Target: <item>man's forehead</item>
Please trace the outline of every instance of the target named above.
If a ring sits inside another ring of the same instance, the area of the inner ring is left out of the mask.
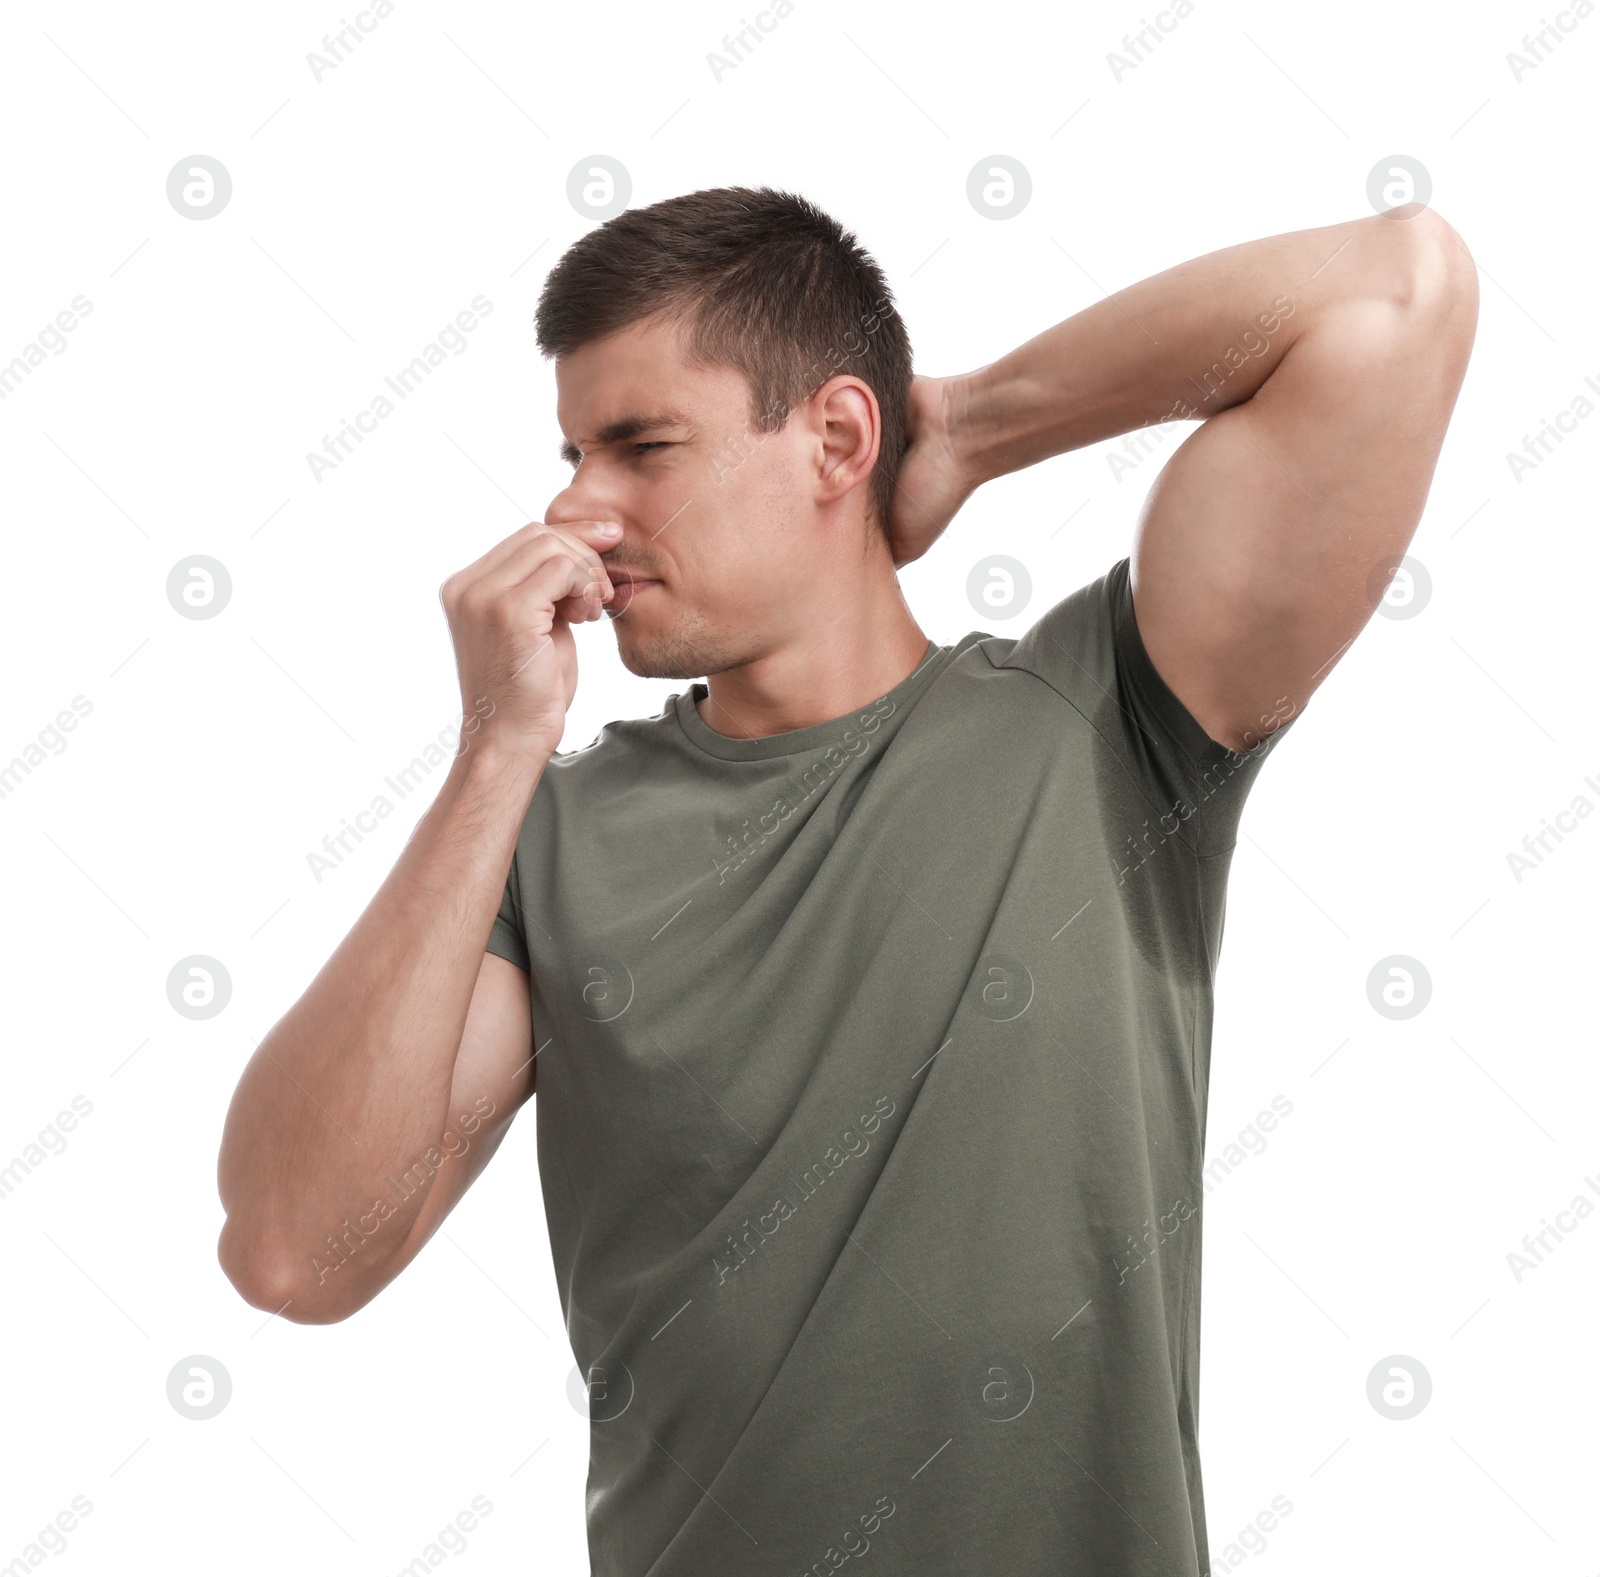
[[[616,441],[648,426],[692,426],[730,402],[738,403],[746,399],[746,379],[737,369],[688,361],[680,344],[656,333],[629,341],[627,330],[558,359],[556,367],[558,423],[570,435],[579,427],[590,441]],[[611,431],[626,426],[627,433]]]

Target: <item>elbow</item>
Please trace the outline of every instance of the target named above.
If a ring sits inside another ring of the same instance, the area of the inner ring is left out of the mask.
[[[236,1218],[229,1218],[218,1239],[217,1260],[226,1278],[249,1306],[299,1324],[323,1325],[341,1322],[357,1311],[364,1300],[352,1301],[338,1285],[337,1266],[323,1267],[312,1261],[300,1262],[266,1249],[259,1241],[236,1225]]]
[[[1396,260],[1392,298],[1407,314],[1426,326],[1429,332],[1446,337],[1464,337],[1469,346],[1476,327],[1479,296],[1477,265],[1463,239],[1451,224],[1430,207],[1413,207],[1382,216],[1379,222],[1388,227]],[[1395,214],[1408,212],[1411,217],[1397,218]]]
[[[1358,294],[1340,315],[1340,332],[1345,350],[1373,374],[1386,366],[1434,367],[1441,388],[1449,386],[1451,402],[1464,377],[1476,334],[1479,295],[1476,263],[1456,230],[1432,209],[1412,203],[1373,217],[1366,222],[1373,250],[1367,253],[1365,275],[1356,287]]]

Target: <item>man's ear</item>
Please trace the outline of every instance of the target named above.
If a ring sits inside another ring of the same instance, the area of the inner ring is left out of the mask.
[[[826,383],[813,398],[822,449],[821,467],[818,478],[819,502],[834,502],[870,479],[881,446],[881,416],[875,395],[861,379],[843,374]]]

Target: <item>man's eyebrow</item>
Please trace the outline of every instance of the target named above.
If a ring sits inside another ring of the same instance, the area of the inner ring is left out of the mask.
[[[611,423],[601,429],[596,440],[600,445],[626,442],[648,431],[688,425],[688,417],[674,409],[664,409],[648,414],[633,414]],[[583,453],[569,440],[563,442],[560,448],[560,458],[573,466],[579,465]]]

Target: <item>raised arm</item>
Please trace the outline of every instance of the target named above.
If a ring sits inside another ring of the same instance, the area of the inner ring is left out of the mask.
[[[227,1217],[217,1248],[222,1269],[249,1303],[303,1324],[336,1322],[359,1309],[405,1267],[491,1156],[518,1109],[534,1092],[534,1049],[526,974],[485,950],[524,817],[546,764],[557,747],[577,679],[571,621],[599,617],[611,587],[597,554],[616,540],[591,523],[524,527],[443,587],[462,687],[465,746],[382,887],[301,998],[274,1025],[245,1068],[228,1113],[218,1165],[218,1189]]]
[[[1202,421],[1162,469],[1146,501],[1132,552],[1132,586],[1138,630],[1157,671],[1215,741],[1244,750],[1300,709],[1369,619],[1416,528],[1471,349],[1477,316],[1476,268],[1458,234],[1433,211],[1413,205],[1384,215],[1247,242],[1182,263],[1093,304],[978,372],[913,384],[911,434],[893,525],[900,562],[924,552],[965,497],[984,480],[1142,426],[1182,419]]]

